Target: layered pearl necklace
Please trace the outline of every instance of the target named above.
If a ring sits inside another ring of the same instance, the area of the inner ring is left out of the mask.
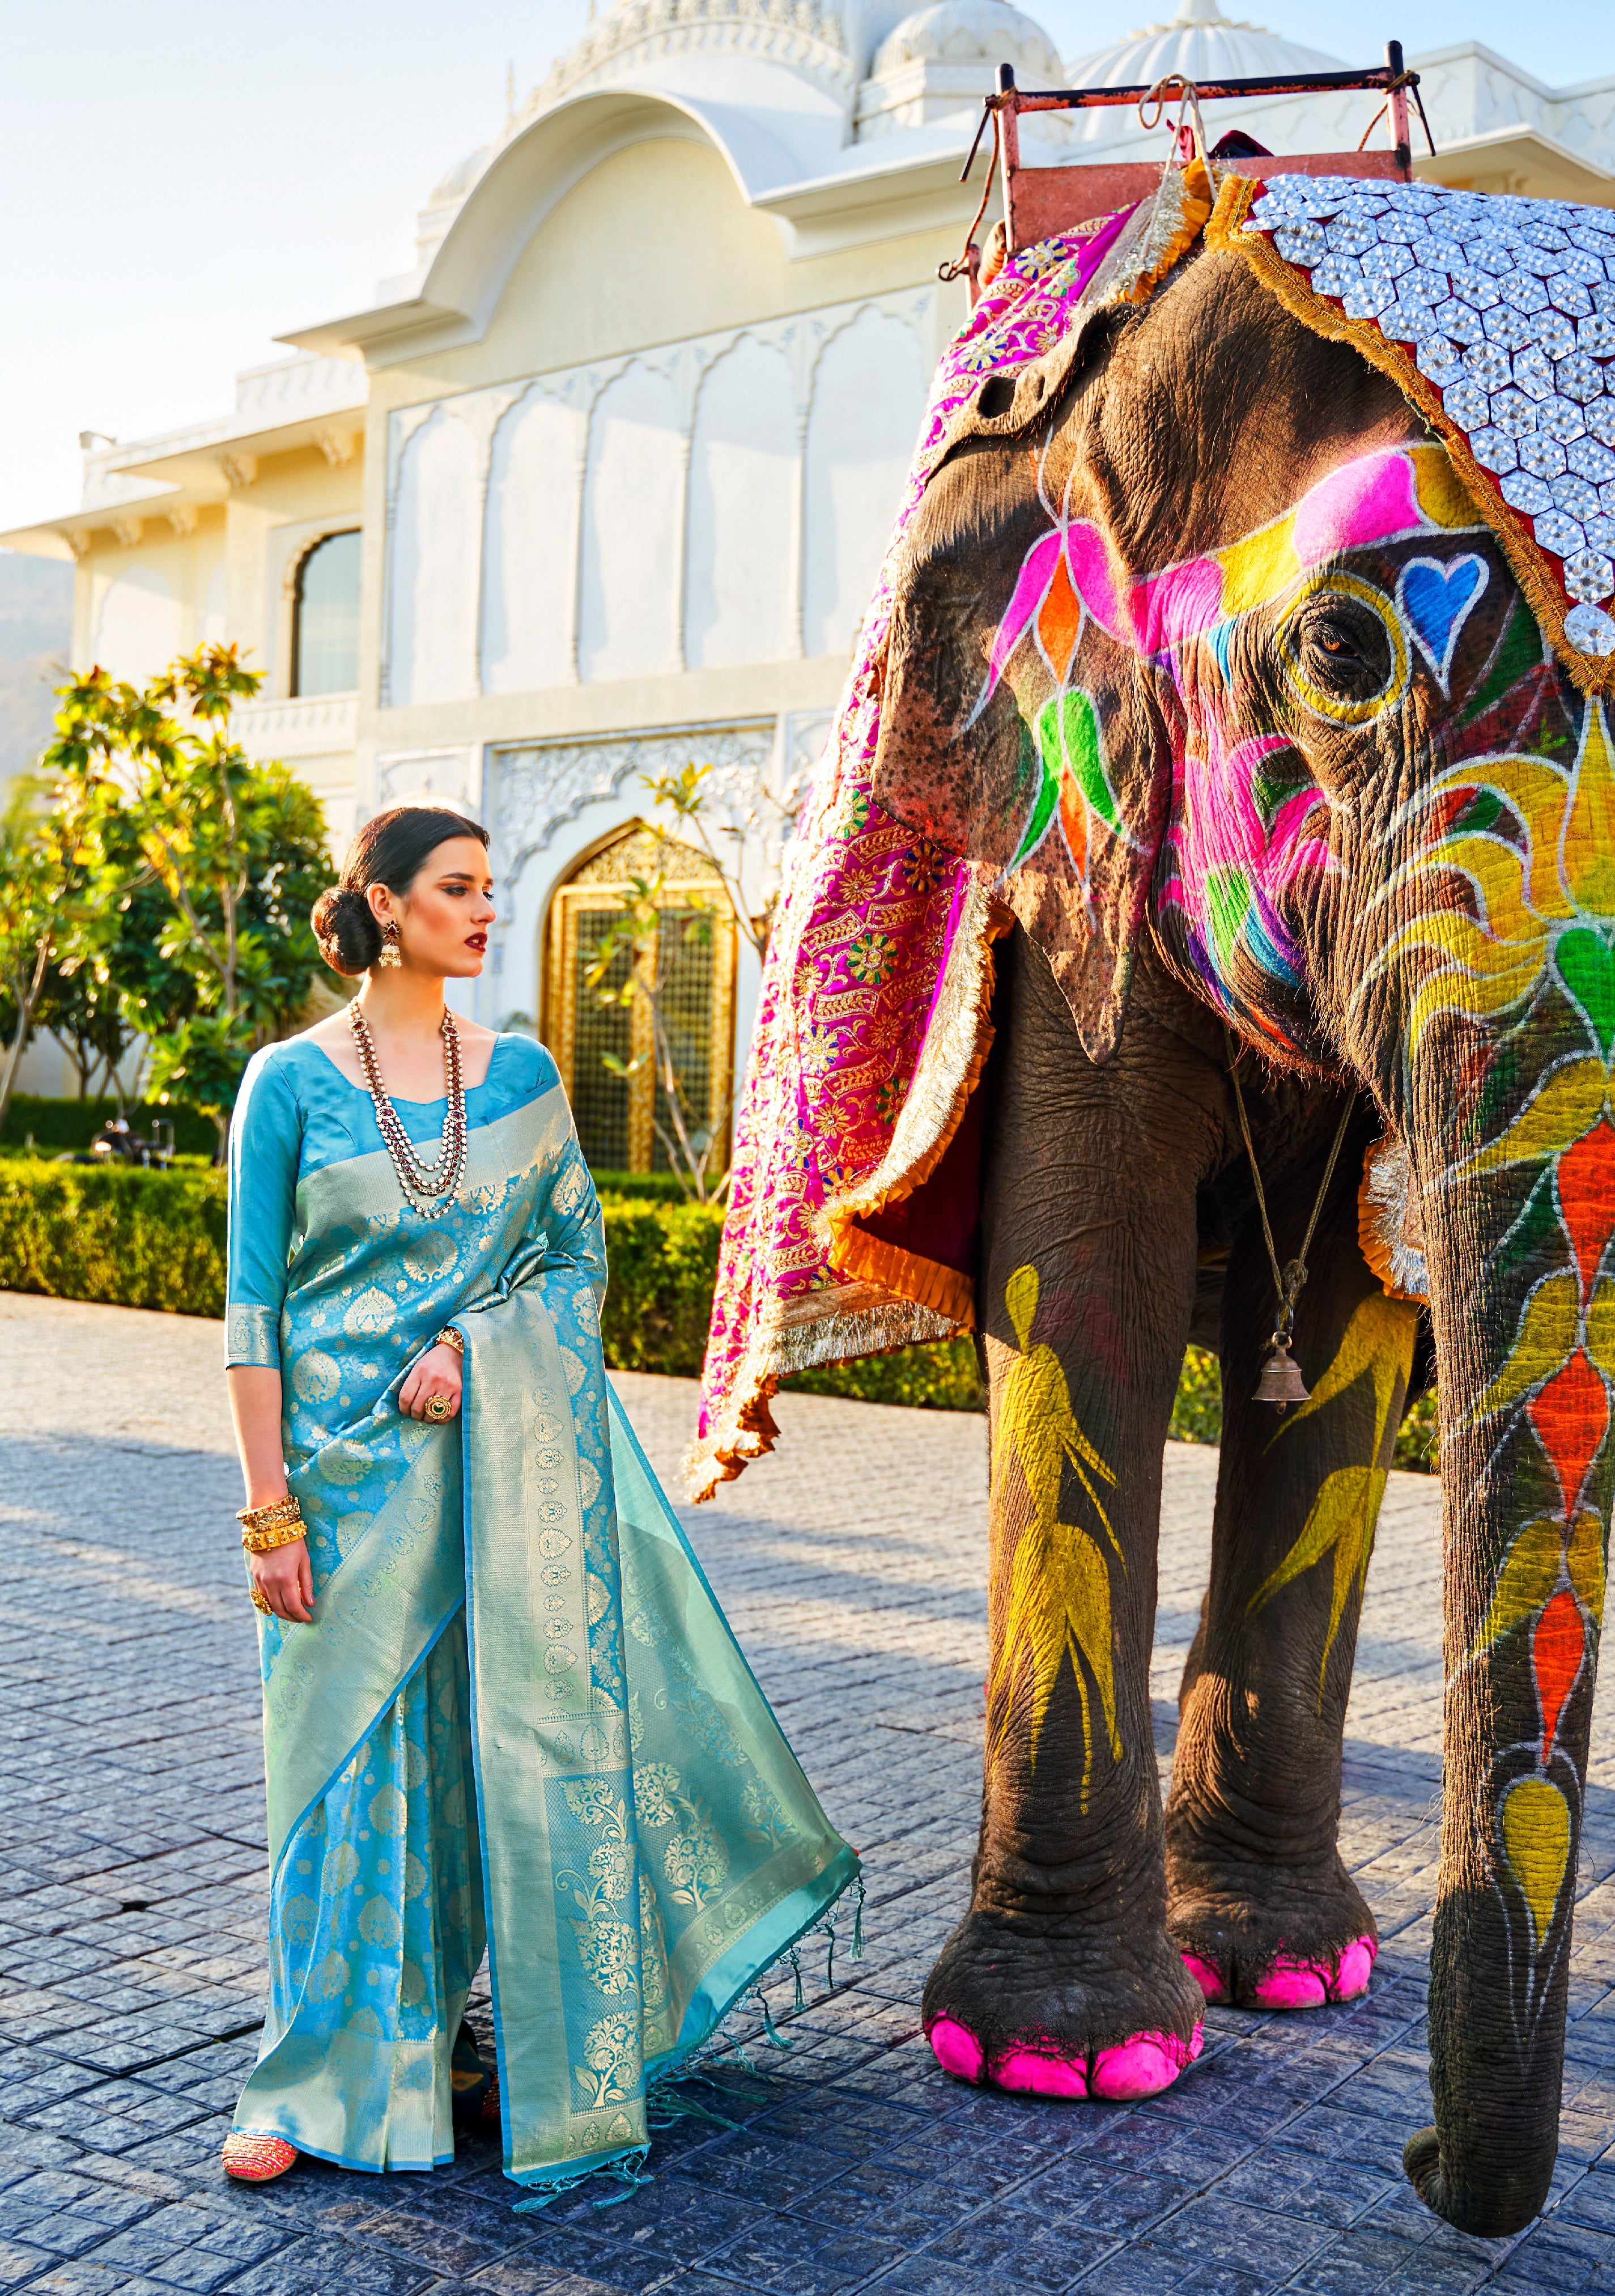
[[[348,1006],[348,1019],[379,1128],[406,1203],[426,1218],[437,1218],[448,1210],[464,1172],[468,1132],[457,1033],[452,1014],[446,1007],[441,1024],[447,1085],[447,1104],[438,1155],[430,1161],[422,1158],[411,1142],[381,1082],[374,1041],[357,997]]]

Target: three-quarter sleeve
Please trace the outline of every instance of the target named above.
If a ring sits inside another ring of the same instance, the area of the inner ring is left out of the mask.
[[[268,1052],[258,1054],[248,1067],[232,1119],[229,1145],[228,1244],[225,1325],[226,1365],[280,1368],[280,1322],[287,1283],[301,1142],[301,1114],[283,1062],[275,1062]]]

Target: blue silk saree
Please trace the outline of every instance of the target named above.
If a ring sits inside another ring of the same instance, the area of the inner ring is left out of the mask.
[[[553,1061],[531,1040],[501,1036],[483,1083],[467,1091],[468,1165],[451,1210],[431,1221],[404,1202],[365,1093],[305,1038],[269,1047],[249,1066],[232,1131],[227,1362],[281,1369],[288,1475],[307,1524],[316,1617],[309,1628],[260,1619],[270,1857],[270,2003],[258,2060],[234,2123],[351,2169],[424,2169],[453,2156],[451,2060],[469,1988],[488,1952],[506,2174],[536,2193],[637,2155],[647,2143],[646,2083],[699,2048],[738,1996],[855,1880],[857,1859],[831,1827],[755,1682],[604,1374],[597,1315],[606,1280],[602,1217]],[[466,1338],[462,1414],[439,1427],[399,1414],[396,1395],[405,1374],[449,1320]],[[396,1104],[413,1141],[429,1145],[442,1127],[444,1103]]]

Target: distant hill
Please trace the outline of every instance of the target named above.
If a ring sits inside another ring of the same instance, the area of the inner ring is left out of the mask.
[[[53,734],[53,685],[59,682],[70,649],[73,574],[71,564],[0,551],[0,780],[5,780],[31,764]]]

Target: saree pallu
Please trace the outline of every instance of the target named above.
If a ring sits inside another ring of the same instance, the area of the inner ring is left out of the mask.
[[[427,2167],[453,2154],[449,2057],[487,1939],[496,2038],[506,2173],[521,2185],[550,2188],[645,2147],[647,2083],[706,2042],[734,2000],[831,1906],[858,1872],[795,1761],[603,1374],[594,1283],[603,1271],[599,1211],[558,1083],[471,1135],[468,1168],[453,1210],[434,1223],[406,1209],[381,1150],[302,1173],[280,1332],[290,1480],[307,1521],[316,1592],[313,1627],[261,1622],[271,1869],[271,2003],[260,2055],[236,2119],[348,2168]],[[397,1412],[399,1379],[451,1316],[466,1338],[462,1418],[433,1427]],[[233,1359],[251,1359],[250,1327],[231,1336]]]

